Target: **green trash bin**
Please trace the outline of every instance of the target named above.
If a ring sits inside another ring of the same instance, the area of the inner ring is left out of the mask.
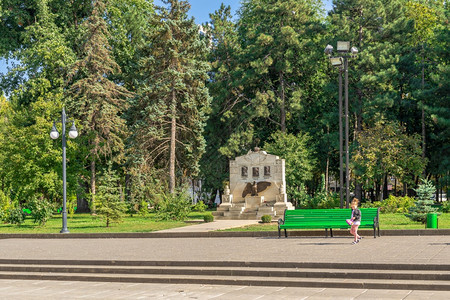
[[[425,228],[434,228],[434,229],[438,228],[438,217],[437,213],[430,213],[428,214],[427,215],[427,227]]]

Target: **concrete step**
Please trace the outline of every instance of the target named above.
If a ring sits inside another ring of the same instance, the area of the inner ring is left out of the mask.
[[[158,266],[150,267],[128,267],[114,266],[110,267],[88,266],[81,267],[70,265],[60,265],[56,266],[42,265],[0,265],[0,272],[29,273],[77,273],[100,274],[136,274],[185,275],[240,276],[263,277],[316,278],[364,279],[381,279],[404,280],[430,280],[450,281],[450,271],[428,271],[398,270],[394,271],[378,270],[355,270],[325,269],[293,268],[289,269],[271,268],[233,267],[166,267],[162,268]]]
[[[167,267],[226,267],[241,268],[239,267],[254,268],[301,269],[337,269],[360,270],[384,270],[397,271],[401,270],[420,271],[450,271],[450,264],[431,264],[379,263],[360,263],[356,262],[352,264],[336,262],[306,262],[254,261],[161,261],[121,260],[64,260],[32,259],[0,259],[0,265],[46,265],[57,266],[61,265],[70,266],[106,266],[110,267],[117,266],[148,267],[148,266]]]
[[[0,259],[0,279],[31,280],[95,281],[104,282],[168,283],[241,285],[256,286],[284,286],[336,288],[393,289],[428,290],[441,290],[450,291],[450,265],[392,264],[371,264],[317,263],[313,262],[297,263],[282,262],[196,261],[138,261],[42,260]]]
[[[19,280],[48,280],[71,281],[124,282],[142,283],[195,284],[232,285],[257,286],[307,287],[336,288],[369,289],[432,290],[450,291],[450,283],[447,281],[431,281],[427,280],[415,281],[410,280],[374,279],[352,279],[320,278],[297,278],[275,277],[266,278],[250,276],[222,276],[200,275],[178,275],[156,274],[102,274],[80,273],[76,274],[60,273],[26,272],[0,272],[0,279]]]

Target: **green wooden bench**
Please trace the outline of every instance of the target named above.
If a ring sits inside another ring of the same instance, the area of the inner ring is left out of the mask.
[[[287,229],[319,229],[324,228],[326,232],[326,236],[328,237],[328,229],[330,229],[331,238],[333,235],[332,228],[343,229],[349,229],[351,226],[347,224],[346,219],[351,219],[351,209],[298,209],[296,210],[285,210],[284,218],[278,220],[278,229],[279,237],[281,237],[281,230],[283,229],[285,233],[285,237],[287,237]],[[379,223],[379,208],[360,208],[362,217],[361,218],[361,224],[358,228],[373,228],[374,232],[374,238],[376,238],[376,231],[378,228],[378,236],[380,236]]]

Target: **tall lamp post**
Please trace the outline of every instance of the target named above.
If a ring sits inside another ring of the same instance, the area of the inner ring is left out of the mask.
[[[67,219],[66,196],[66,125],[66,117],[65,110],[63,107],[61,116],[62,128],[62,156],[63,188],[63,200],[62,223],[62,228],[60,233],[69,233],[69,230],[67,228]],[[69,137],[73,139],[77,137],[78,133],[73,120],[72,125],[68,133]],[[53,139],[57,139],[59,137],[59,133],[57,130],[54,122],[49,136]]]
[[[337,41],[337,48],[338,56],[332,56],[333,50],[333,46],[327,45],[324,52],[330,57],[331,64],[339,68],[339,131],[340,173],[340,208],[343,208],[343,189],[344,185],[343,180],[343,143],[342,104],[342,71],[345,75],[345,163],[346,169],[345,173],[346,193],[346,208],[349,208],[350,196],[349,187],[350,183],[349,172],[349,121],[348,114],[349,116],[348,107],[348,59],[355,57],[359,50],[355,47],[350,48],[350,42],[346,41]]]

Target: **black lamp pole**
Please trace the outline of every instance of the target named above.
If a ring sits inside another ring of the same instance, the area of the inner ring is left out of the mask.
[[[63,180],[63,201],[62,222],[62,228],[60,232],[61,233],[69,233],[69,231],[67,227],[67,219],[66,198],[66,189],[67,185],[66,180],[66,132],[65,127],[66,117],[65,110],[63,107],[62,112],[61,118],[62,124],[62,153],[63,159],[62,163],[63,169],[62,168]]]
[[[325,49],[325,53],[330,56],[331,64],[339,68],[339,152],[340,156],[339,161],[340,166],[339,169],[340,193],[340,208],[343,208],[343,189],[344,185],[343,178],[344,178],[343,171],[343,134],[344,136],[342,120],[343,115],[342,100],[342,72],[344,72],[345,80],[345,154],[345,164],[346,168],[345,170],[346,208],[349,208],[350,194],[349,155],[349,130],[348,89],[348,59],[354,57],[359,51],[354,47],[350,48],[350,42],[338,42],[337,51],[340,52],[338,57],[332,57],[333,48],[331,45],[327,45]]]
[[[346,208],[349,208],[350,197],[349,184],[350,186],[349,165],[349,121],[348,98],[348,56],[344,56],[344,61],[345,83],[345,157],[346,155],[345,161],[346,171],[345,169],[346,177],[345,181],[346,185]]]
[[[65,110],[63,107],[61,116],[62,130],[62,166],[63,188],[63,198],[62,221],[62,228],[60,233],[69,233],[67,226],[67,196],[66,191],[67,187],[66,176],[66,117]],[[69,131],[69,138],[76,138],[78,135],[74,122],[73,122],[72,126]],[[59,135],[54,122],[50,135],[51,139],[58,139]]]
[[[343,195],[343,185],[344,187],[343,178],[343,126],[342,121],[343,111],[342,104],[343,106],[342,95],[342,74],[343,70],[342,67],[339,67],[339,154],[340,152],[339,159],[339,170],[340,192],[339,190],[340,198],[340,208],[343,208],[344,204]]]

